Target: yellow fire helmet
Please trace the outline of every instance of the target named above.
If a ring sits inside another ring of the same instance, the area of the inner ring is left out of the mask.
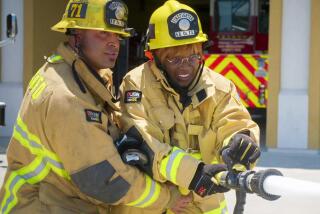
[[[70,0],[63,15],[62,20],[55,25],[51,28],[52,30],[65,33],[69,29],[88,29],[93,30],[106,31],[116,33],[124,37],[129,37],[131,33],[127,32],[127,27],[128,9],[125,3],[120,0]]]
[[[190,7],[175,0],[167,0],[165,4],[158,8],[152,15],[149,22],[148,35],[149,42],[147,49],[152,50],[162,48],[177,46],[196,43],[203,42],[207,42],[207,35],[203,33],[200,21],[198,16],[194,10]]]

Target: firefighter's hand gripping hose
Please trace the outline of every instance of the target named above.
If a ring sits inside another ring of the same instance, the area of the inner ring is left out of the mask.
[[[260,150],[258,146],[250,136],[250,132],[248,131],[242,131],[242,132],[235,134],[231,139],[228,145],[223,148],[222,149],[220,153],[224,162],[227,164],[229,172],[230,170],[231,172],[233,165],[238,163],[245,166],[249,170],[254,164],[260,156]]]
[[[213,165],[200,163],[196,172],[189,186],[189,190],[193,191],[200,196],[203,197],[213,194],[218,193],[223,193],[229,191],[229,188],[226,187],[218,184],[216,181],[211,179],[211,178],[216,176],[220,173],[226,171],[227,169],[226,165],[222,164],[215,164]]]

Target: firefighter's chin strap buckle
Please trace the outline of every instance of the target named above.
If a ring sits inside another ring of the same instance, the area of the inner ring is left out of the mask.
[[[133,28],[125,28],[124,31],[129,34],[130,34],[130,37],[133,37],[137,35],[137,33],[135,29]]]

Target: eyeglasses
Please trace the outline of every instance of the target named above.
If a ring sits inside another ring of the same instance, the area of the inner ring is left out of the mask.
[[[186,62],[187,63],[191,65],[196,65],[196,63],[197,63],[201,60],[201,56],[198,54],[194,54],[192,55],[191,55],[187,57],[175,57],[170,59],[166,59],[169,64],[175,66],[176,66],[180,65],[184,63],[185,60]]]

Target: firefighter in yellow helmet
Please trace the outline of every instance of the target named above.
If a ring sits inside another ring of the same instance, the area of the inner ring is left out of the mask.
[[[53,30],[67,33],[68,41],[59,45],[55,54],[50,57],[34,76],[29,84],[19,112],[7,153],[8,163],[8,168],[0,195],[0,213],[109,213],[111,205],[123,204],[129,206],[155,210],[165,210],[173,204],[178,192],[176,187],[170,189],[154,180],[134,167],[124,164],[114,144],[118,137],[116,114],[118,108],[113,102],[111,71],[107,69],[114,67],[119,51],[119,38],[129,36],[126,26],[128,13],[126,5],[119,0],[70,0],[62,19],[59,23],[53,26]]]
[[[175,0],[168,0],[151,15],[148,31],[148,50],[152,58],[147,62],[129,72],[125,77],[122,84],[122,95],[121,103],[123,115],[122,120],[123,129],[128,131],[125,135],[138,137],[143,144],[133,148],[130,144],[126,148],[139,150],[151,160],[149,166],[137,166],[157,180],[170,182],[180,187],[182,193],[190,194],[188,190],[193,191],[193,202],[184,208],[170,211],[181,213],[227,213],[226,203],[222,193],[228,190],[213,183],[208,177],[214,176],[219,170],[225,170],[225,162],[230,169],[235,164],[240,164],[248,168],[253,167],[260,154],[258,145],[259,141],[259,128],[252,120],[248,112],[241,102],[237,94],[235,85],[227,79],[204,66],[202,46],[207,41],[207,37],[202,31],[200,20],[195,11],[187,5],[182,4]],[[115,207],[119,213],[129,213],[133,210],[140,210],[124,206]],[[141,213],[147,212],[140,209]]]

